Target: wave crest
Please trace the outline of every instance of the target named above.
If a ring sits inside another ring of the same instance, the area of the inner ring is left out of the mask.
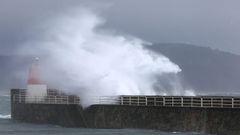
[[[6,115],[4,115],[0,114],[0,119],[10,119],[11,117],[11,115],[10,114]]]

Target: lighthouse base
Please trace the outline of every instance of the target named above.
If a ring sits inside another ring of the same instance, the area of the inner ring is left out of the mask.
[[[47,86],[42,84],[36,84],[32,85],[29,85],[27,86],[26,97],[30,97],[31,98],[26,98],[26,102],[30,102],[28,103],[39,101],[43,101],[45,96],[47,96]]]

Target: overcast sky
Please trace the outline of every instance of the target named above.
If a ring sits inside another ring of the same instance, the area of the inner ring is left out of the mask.
[[[135,36],[151,42],[160,42],[188,43],[203,46],[207,46],[235,53],[240,54],[240,2],[239,0],[94,0],[41,0],[0,0],[0,53],[7,53],[23,43],[31,39],[31,35],[36,35],[41,25],[48,20],[60,15],[69,10],[77,8],[86,7],[93,9],[106,19],[105,27],[113,29],[117,31]]]

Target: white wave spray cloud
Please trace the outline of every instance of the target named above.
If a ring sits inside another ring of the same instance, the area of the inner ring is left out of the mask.
[[[6,115],[0,114],[0,119],[10,119],[11,117],[11,115],[10,114]]]
[[[20,52],[26,54],[36,55],[40,56],[41,65],[44,70],[43,72],[44,80],[52,87],[68,90],[66,91],[80,95],[83,104],[88,105],[92,103],[89,97],[120,95],[153,95],[159,93],[154,89],[153,85],[157,83],[159,77],[169,74],[176,74],[181,71],[178,65],[174,64],[165,56],[144,49],[144,41],[134,37],[119,35],[104,29],[103,26],[105,21],[92,11],[84,9],[85,10],[79,10],[53,20],[48,25],[48,30],[43,34],[41,39],[29,42],[23,47],[22,47]]]

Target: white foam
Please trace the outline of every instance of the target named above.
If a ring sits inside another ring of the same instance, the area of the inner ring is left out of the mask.
[[[10,114],[6,115],[4,115],[0,114],[0,119],[10,119],[11,117],[11,115]]]
[[[118,35],[107,30],[102,27],[104,24],[104,19],[91,11],[87,10],[82,10],[54,19],[48,24],[49,28],[47,32],[41,37],[49,37],[27,43],[20,51],[23,54],[43,55],[49,57],[41,62],[43,73],[43,79],[51,86],[55,88],[66,89],[73,93],[80,95],[83,104],[91,104],[92,99],[88,98],[92,96],[103,96],[126,95],[155,95],[156,92],[153,86],[158,80],[159,76],[163,77],[169,74],[176,74],[181,71],[179,66],[171,62],[168,58],[145,49],[144,44],[145,42],[140,39],[123,35]],[[179,88],[179,84],[173,80],[170,80],[171,85],[175,85]],[[58,75],[62,75],[59,78]]]

